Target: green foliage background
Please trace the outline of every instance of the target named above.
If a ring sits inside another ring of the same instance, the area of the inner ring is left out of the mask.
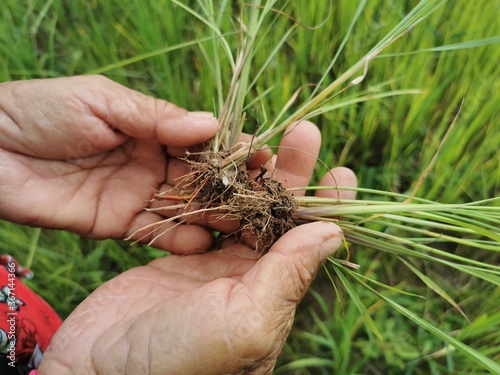
[[[500,80],[500,46],[499,2],[488,0],[469,1],[458,0],[448,2],[370,65],[368,75],[358,89],[375,88],[381,91],[399,88],[416,88],[424,90],[420,95],[394,97],[347,107],[314,119],[322,130],[324,142],[320,157],[327,165],[346,165],[357,172],[360,186],[397,192],[408,192],[432,158],[461,101],[464,105],[455,130],[444,145],[436,164],[419,192],[419,196],[441,202],[458,203],[498,196],[500,189]],[[101,73],[122,84],[193,110],[216,110],[216,82],[209,68],[214,57],[204,43],[166,52],[171,47],[211,35],[200,22],[167,0],[67,1],[4,0],[0,9],[0,81]],[[324,272],[299,309],[294,329],[278,364],[277,373],[318,374],[480,374],[482,370],[439,340],[401,316],[380,299],[357,286],[357,292],[383,334],[383,341],[376,339],[361,322],[358,311],[343,289],[334,290]],[[64,317],[97,286],[121,272],[165,254],[157,250],[116,241],[91,241],[64,232],[36,229],[0,221],[0,247],[33,269],[36,275],[29,285],[44,297]],[[500,296],[499,289],[434,265],[422,265],[421,271],[447,291],[466,313],[471,323],[419,281],[393,257],[362,249],[351,249],[353,261],[361,265],[361,273],[401,290],[421,295],[420,299],[388,291],[384,293],[496,361],[500,361]],[[258,83],[255,95],[273,86],[273,90],[250,115],[264,121],[277,113],[298,87],[318,81],[339,47],[358,5],[352,0],[327,1],[292,1],[286,9],[290,17],[280,16],[263,42],[255,59],[255,70],[264,61],[285,30],[297,19],[304,27],[298,28]],[[415,5],[417,1],[373,0],[368,2],[342,54],[330,74],[332,79],[349,68]],[[472,249],[451,247],[447,250],[488,262],[499,263],[499,257],[476,252]],[[222,14],[224,27],[229,30],[240,9],[235,8],[231,14]],[[304,98],[314,87],[305,87],[298,101]],[[313,31],[310,27],[320,25],[329,13],[327,22]],[[227,75],[221,78],[228,83],[231,72],[227,66]],[[237,48],[239,37],[235,34],[233,46]],[[325,171],[319,164],[318,175]]]

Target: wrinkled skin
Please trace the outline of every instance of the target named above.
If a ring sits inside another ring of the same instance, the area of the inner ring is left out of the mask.
[[[296,308],[324,260],[337,249],[341,241],[340,228],[330,223],[315,223],[297,227],[283,236],[264,257],[255,260],[255,251],[243,244],[228,239],[221,250],[204,253],[213,243],[210,231],[198,225],[177,225],[155,242],[156,246],[181,255],[172,255],[126,272],[100,287],[71,314],[56,334],[42,360],[39,374],[217,374],[270,373],[289,333]],[[209,113],[190,113],[167,102],[149,97],[125,88],[102,77],[95,76],[6,83],[0,85],[0,128],[5,135],[0,141],[0,217],[16,222],[67,230],[94,238],[121,238],[129,236],[142,226],[162,220],[163,216],[143,210],[155,191],[171,187],[177,177],[186,171],[186,164],[176,157],[184,155],[187,147],[195,146],[213,136],[218,128],[217,121]],[[248,162],[251,175],[258,175],[262,164],[288,188],[308,185],[322,140],[315,125],[305,121],[291,126],[276,157],[267,149],[259,152]],[[356,186],[356,177],[346,168],[335,168],[322,179],[322,185]],[[338,196],[339,192],[321,191],[321,195]],[[352,198],[352,193],[344,192],[341,197]],[[199,218],[200,223],[207,223],[207,218]]]

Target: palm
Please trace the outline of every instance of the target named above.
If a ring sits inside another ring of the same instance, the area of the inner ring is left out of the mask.
[[[268,254],[258,261],[250,259],[255,253],[241,244],[226,247],[225,253],[218,252],[187,256],[170,256],[153,262],[146,266],[133,269],[106,283],[82,303],[65,322],[52,341],[50,349],[45,355],[41,371],[60,373],[62,366],[80,369],[82,374],[90,373],[88,358],[92,358],[96,373],[139,373],[143,374],[180,373],[231,373],[239,368],[256,364],[268,371],[272,368],[290,327],[295,309],[314,273],[314,269],[287,269],[291,273],[298,272],[303,278],[292,278],[293,282],[285,285],[290,291],[285,301],[277,301],[280,309],[276,309],[276,292],[265,280],[277,277],[271,269],[284,262],[284,255],[278,252]],[[276,279],[276,287],[280,288],[280,280]]]
[[[7,169],[17,171],[11,182],[21,197],[18,203],[18,215],[22,215],[17,221],[33,223],[37,225],[64,228],[85,235],[97,238],[110,237],[123,237],[140,221],[145,203],[165,178],[165,158],[158,144],[151,141],[140,141],[131,139],[123,145],[110,151],[75,160],[54,160],[38,159],[25,155],[15,154],[6,150],[1,150],[2,160],[8,164]],[[22,176],[17,181],[15,176]]]

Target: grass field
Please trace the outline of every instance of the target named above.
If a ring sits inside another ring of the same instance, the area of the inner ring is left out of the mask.
[[[366,79],[354,90],[380,92],[398,89],[421,89],[421,94],[395,96],[344,107],[313,119],[321,128],[324,140],[320,158],[328,165],[345,165],[356,171],[361,187],[407,194],[434,156],[445,133],[463,101],[455,129],[443,145],[435,165],[418,192],[419,197],[445,203],[459,203],[496,197],[500,191],[500,25],[497,19],[500,3],[490,0],[447,2],[370,64]],[[207,43],[189,43],[212,35],[190,14],[167,0],[129,1],[4,0],[0,9],[0,81],[101,73],[120,83],[191,109],[218,110],[219,94],[216,89],[218,79],[227,83],[232,77],[224,59],[219,62],[227,74],[215,78],[212,69],[217,60]],[[322,272],[299,309],[292,334],[280,358],[276,372],[280,374],[482,374],[488,371],[393,309],[388,302],[354,283],[349,294],[334,275],[335,290],[326,272]],[[378,291],[498,363],[500,359],[500,289],[495,285],[431,263],[416,263],[417,269],[450,295],[463,310],[469,321],[392,255],[351,246],[352,260],[361,266],[358,273],[394,287]],[[51,303],[63,318],[97,286],[125,270],[165,254],[157,250],[120,241],[92,241],[64,232],[24,227],[0,221],[0,244],[2,252],[10,253],[36,273],[29,285]],[[263,122],[277,114],[298,87],[305,86],[297,101],[303,100],[315,87],[304,85],[318,82],[339,48],[361,1],[293,1],[285,8],[289,17],[279,15],[255,56],[255,73],[295,19],[305,26],[297,28],[256,84],[255,95],[273,88],[248,115]],[[418,1],[368,0],[328,78],[332,80],[349,68],[413,7]],[[451,245],[442,249],[490,264],[500,264],[498,253],[485,253],[470,247]],[[355,293],[377,325],[381,339],[365,326],[351,293]],[[224,28],[231,31],[234,13],[220,14]],[[237,47],[238,35],[226,37]],[[318,163],[318,177],[325,169]]]

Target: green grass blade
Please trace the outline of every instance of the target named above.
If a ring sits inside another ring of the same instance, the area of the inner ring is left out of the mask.
[[[273,372],[275,374],[288,374],[292,371],[299,370],[308,367],[322,367],[331,368],[335,366],[333,360],[315,357],[311,357],[309,358],[304,358],[296,360],[285,365],[280,367]]]
[[[432,290],[444,299],[449,303],[470,323],[470,320],[456,302],[432,279],[421,272],[409,262],[402,258],[398,257],[399,260],[404,264],[428,286]]]
[[[397,311],[406,317],[414,323],[425,329],[454,347],[463,354],[482,367],[494,374],[500,373],[500,364],[499,364],[460,341],[456,339],[406,308],[368,286],[365,286],[371,291],[389,304]]]
[[[340,272],[340,267],[336,266],[334,269],[336,273],[352,300],[355,305],[359,311],[362,319],[369,331],[373,332],[379,340],[383,340],[382,336],[376,325],[366,309],[365,305],[362,302],[351,284],[342,272]]]
[[[115,62],[97,69],[90,70],[85,74],[100,74],[138,62],[144,60],[167,53],[177,50],[196,45],[218,38],[219,36],[214,37],[200,38],[200,39],[183,43],[178,44],[173,46],[169,46],[150,52],[127,59]],[[234,35],[239,33],[235,32],[233,33],[225,34],[225,36]]]
[[[491,37],[473,40],[452,44],[445,45],[441,46],[418,50],[414,51],[401,53],[383,54],[379,55],[378,58],[392,57],[413,55],[421,53],[436,52],[446,52],[459,50],[476,48],[491,45],[495,45],[500,44],[500,36],[493,36]]]

